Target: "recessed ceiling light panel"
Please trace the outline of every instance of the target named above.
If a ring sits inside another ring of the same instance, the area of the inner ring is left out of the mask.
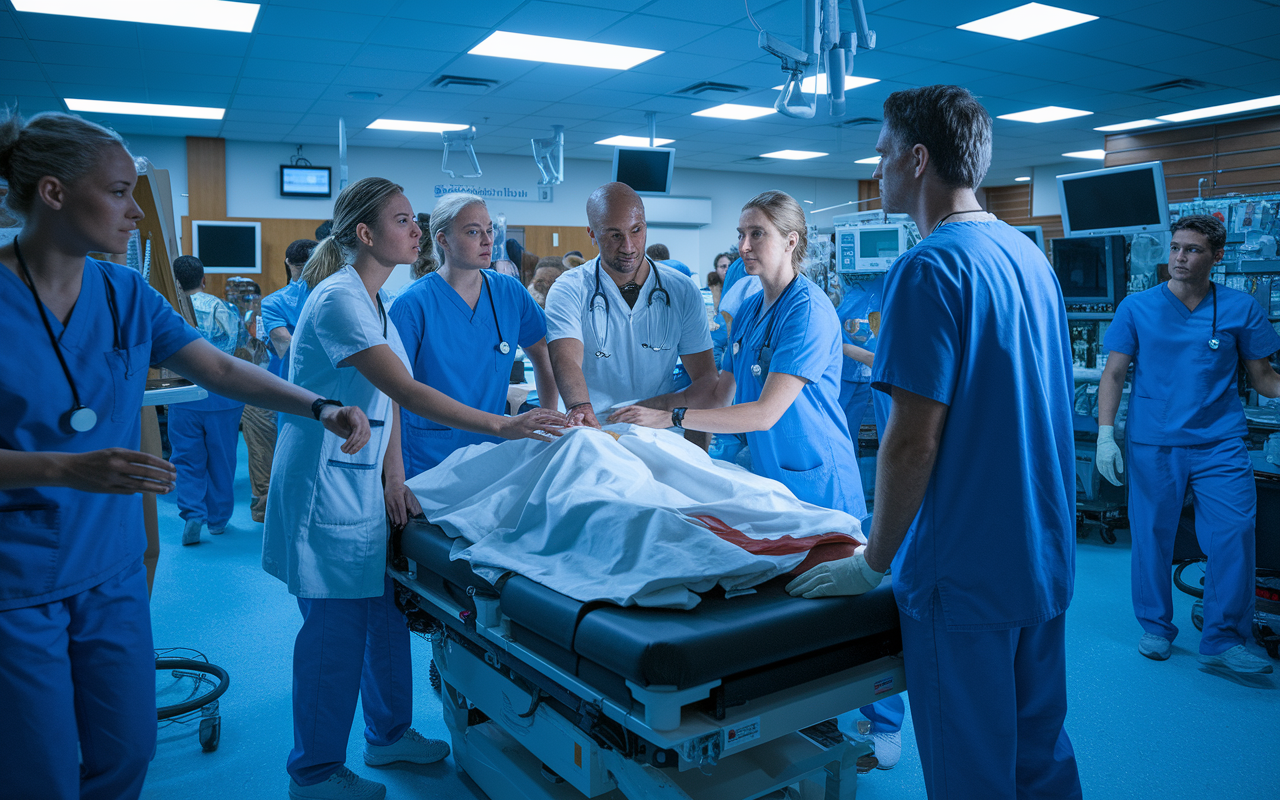
[[[259,9],[259,4],[216,0],[182,0],[178,1],[152,0],[11,0],[16,11],[107,20],[242,32],[252,31]]]
[[[130,115],[220,120],[224,114],[224,109],[215,108],[97,100],[68,98],[64,100],[69,109],[75,111]]]
[[[804,78],[801,82],[801,91],[807,93],[827,94],[827,75],[823,73]],[[844,82],[846,91],[851,90],[876,83],[880,80],[853,76],[845,76]],[[776,91],[781,91],[785,86],[780,85],[772,88]]]
[[[870,164],[874,165],[880,163],[881,157],[877,155],[877,156],[870,157],[856,160],[855,163],[860,164]]]
[[[826,156],[829,153],[813,151],[789,150],[782,150],[773,152],[761,154],[761,158],[770,158],[790,160],[804,160]]]
[[[1095,20],[1099,17],[1033,2],[987,17],[957,26],[961,30],[981,33],[1020,41]]]
[[[663,54],[664,51],[585,41],[533,35],[501,31],[497,31],[471,49],[469,54],[566,65],[625,70]]]
[[[650,139],[646,137],[623,135],[618,135],[594,142],[598,145],[630,147],[647,147],[651,146]],[[674,139],[654,138],[652,146],[657,147],[672,143]]]
[[[1129,122],[1097,127],[1093,129],[1102,132],[1116,132],[1136,129],[1154,126],[1164,124],[1159,120],[1144,119]]]
[[[1106,150],[1097,149],[1093,150],[1069,152],[1061,154],[1065,157],[1098,160],[1104,160],[1106,155]]]
[[[1220,105],[1160,116],[1160,120],[1172,122],[1182,122],[1211,117],[1242,113],[1276,106],[1280,106],[1280,95],[1233,103]]]
[[[434,133],[464,130],[470,127],[469,125],[444,123],[424,121],[385,119],[378,119],[366,127],[368,129]]]
[[[749,120],[775,113],[775,109],[771,107],[762,107],[734,104],[724,104],[692,113],[696,116],[736,120]]]
[[[1033,179],[1029,176],[1021,176],[1014,178],[1015,182],[1027,182]]]
[[[1045,123],[1089,115],[1094,112],[1051,106],[1039,108],[1010,114],[1000,115],[998,119],[1034,123]]]

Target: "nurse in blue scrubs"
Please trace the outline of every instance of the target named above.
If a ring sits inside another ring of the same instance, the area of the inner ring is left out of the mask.
[[[441,266],[405,288],[388,311],[412,362],[413,377],[468,406],[494,414],[505,414],[510,376],[518,348],[522,348],[532,361],[540,406],[555,410],[558,400],[546,340],[546,324],[543,312],[519,280],[488,269],[494,240],[492,223],[484,199],[472,194],[457,193],[443,196],[431,213],[430,238]],[[501,441],[496,437],[450,428],[401,408],[400,439],[406,479],[438,465],[455,450],[472,444]]]
[[[1178,522],[1188,489],[1193,490],[1197,539],[1209,560],[1204,583],[1204,623],[1198,651],[1201,663],[1239,673],[1270,673],[1272,664],[1247,650],[1254,615],[1256,491],[1251,460],[1245,448],[1246,422],[1236,383],[1237,362],[1243,361],[1254,388],[1265,397],[1280,397],[1280,378],[1267,359],[1280,348],[1280,339],[1262,308],[1250,295],[1210,282],[1210,268],[1222,258],[1227,232],[1215,217],[1199,215],[1180,218],[1174,225],[1169,258],[1170,281],[1122,300],[1103,342],[1109,354],[1099,387],[1098,469],[1110,481],[1118,486],[1125,464],[1114,441],[1113,425],[1129,364],[1135,367],[1125,440],[1129,457],[1129,513],[1132,535],[1132,599],[1143,632],[1138,651],[1156,661],[1168,659],[1178,630],[1172,621],[1171,563]]]
[[[865,518],[867,514],[854,446],[838,398],[843,358],[837,313],[825,293],[798,271],[808,248],[804,213],[797,202],[786,193],[768,190],[745,204],[738,225],[740,251],[747,274],[759,276],[763,290],[746,301],[735,319],[716,391],[719,408],[660,411],[633,405],[615,412],[608,421],[633,423],[658,428],[674,426],[715,433],[747,433],[754,472],[784,483],[800,500]],[[882,768],[891,768],[897,760],[904,703],[897,695],[861,710],[870,719]]]
[[[20,237],[0,249],[0,312],[8,346],[0,348],[0,773],[5,797],[116,800],[138,797],[156,741],[154,658],[143,553],[146,548],[141,492],[164,494],[174,489],[175,471],[171,463],[139,451],[142,398],[149,365],[162,365],[224,396],[308,417],[320,396],[289,384],[208,344],[135,270],[86,257],[89,252],[123,253],[143,213],[133,199],[136,169],[118,134],[68,114],[47,111],[25,122],[15,115],[0,121],[0,174],[9,184],[6,206],[26,221]],[[368,421],[358,409],[323,406],[322,421],[354,453],[369,439]]]
[[[851,435],[856,445],[860,429],[869,404],[873,406],[876,429],[882,434],[888,417],[888,397],[871,391],[870,378],[878,336],[880,310],[884,289],[885,273],[862,276],[846,284],[840,306],[837,310],[841,323],[843,362],[840,399]]]

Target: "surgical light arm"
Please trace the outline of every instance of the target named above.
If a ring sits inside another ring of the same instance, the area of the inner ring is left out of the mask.
[[[839,0],[806,0],[804,7],[804,49],[796,48],[756,25],[760,33],[757,46],[778,58],[788,76],[774,107],[778,112],[795,118],[810,119],[815,115],[817,100],[816,84],[813,99],[805,103],[802,82],[805,73],[811,70],[815,76],[825,68],[831,116],[842,116],[845,111],[845,94],[844,77],[852,72],[854,56],[858,47],[868,50],[875,48],[876,33],[868,29],[863,0],[850,0],[857,32],[840,31]]]
[[[474,126],[462,131],[446,131],[441,133],[444,144],[444,149],[442,159],[442,171],[454,179],[459,177],[468,178],[481,177],[482,173],[474,147],[474,141],[476,134]],[[459,176],[452,170],[448,168],[450,150],[454,147],[460,147],[469,158],[473,172]]]
[[[564,125],[553,125],[553,137],[542,139],[531,139],[534,158],[542,177],[538,185],[554,185],[562,183],[564,178]]]

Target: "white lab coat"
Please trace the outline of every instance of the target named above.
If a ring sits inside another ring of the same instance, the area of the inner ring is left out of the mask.
[[[596,417],[603,421],[608,410],[617,403],[644,399],[674,391],[674,372],[678,357],[713,349],[705,305],[700,291],[684,274],[663,264],[652,265],[634,308],[629,308],[613,280],[601,266],[599,286],[609,299],[608,330],[593,331],[590,312],[591,299],[596,287],[596,258],[561,275],[548,293],[545,306],[548,342],[568,337],[583,342],[584,352],[582,368]],[[670,349],[656,351],[642,347],[649,332],[648,315],[657,313],[653,338]],[[672,301],[669,310],[659,293],[649,305],[650,292],[655,288],[655,266],[663,287]],[[595,356],[597,349],[610,353],[609,358]]]
[[[339,450],[343,442],[314,419],[282,414],[272,469],[263,545],[263,569],[287,583],[290,594],[305,598],[356,599],[383,595],[388,532],[381,480],[382,466],[391,430],[391,401],[352,366],[338,366],[348,357],[371,347],[387,343],[409,370],[407,354],[394,325],[381,315],[353,267],[347,266],[318,285],[304,305],[291,342],[290,381],[325,397],[364,409],[371,424],[371,440],[358,452],[349,456]],[[384,307],[388,298],[380,292]]]

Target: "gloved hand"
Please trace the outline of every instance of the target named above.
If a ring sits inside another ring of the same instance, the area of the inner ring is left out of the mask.
[[[1108,425],[1100,425],[1097,440],[1097,447],[1095,461],[1097,469],[1104,478],[1114,485],[1121,486],[1122,482],[1119,476],[1124,472],[1123,458],[1119,448],[1114,439],[1114,426]]]
[[[789,594],[806,598],[813,598],[842,595],[858,595],[868,592],[880,583],[885,574],[871,569],[865,560],[865,547],[860,549],[851,557],[821,564],[807,571],[789,583],[786,588]]]

